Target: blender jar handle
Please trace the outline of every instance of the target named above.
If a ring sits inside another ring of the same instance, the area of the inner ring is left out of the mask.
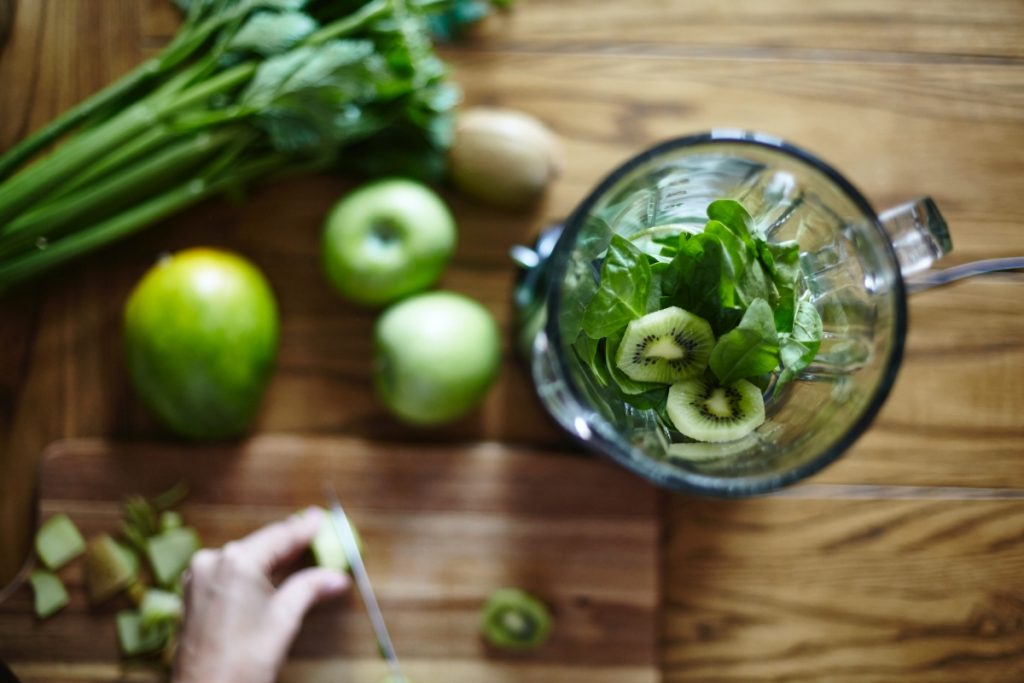
[[[931,197],[925,197],[885,211],[879,216],[880,220],[894,247],[902,274],[905,279],[908,292],[913,293],[950,283],[962,279],[993,272],[1024,269],[1024,257],[988,259],[964,264],[943,270],[930,270],[930,266],[953,248],[947,224]]]

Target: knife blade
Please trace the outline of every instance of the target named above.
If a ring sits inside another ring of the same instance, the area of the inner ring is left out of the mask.
[[[331,522],[351,570],[374,630],[382,658],[386,661],[393,677],[393,683],[408,683],[401,671],[400,665],[363,561],[352,527],[333,486],[327,484],[324,489],[328,502]]]

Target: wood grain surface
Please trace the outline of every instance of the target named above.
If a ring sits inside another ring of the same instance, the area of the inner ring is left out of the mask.
[[[644,0],[637,3],[523,0],[512,14],[489,21],[469,43],[444,50],[470,103],[507,105],[537,114],[558,132],[567,150],[565,173],[543,205],[523,215],[504,215],[446,193],[461,227],[459,250],[443,284],[479,297],[511,332],[509,248],[569,211],[611,167],[660,139],[715,127],[746,127],[782,135],[839,167],[880,209],[926,193],[935,197],[950,223],[955,247],[947,263],[1024,254],[1024,5],[1018,0],[817,0]],[[663,555],[662,655],[665,681],[1020,681],[1024,637],[1021,493],[1024,489],[1024,274],[978,279],[913,297],[905,366],[878,421],[842,461],[805,485],[773,498],[731,503],[669,497]],[[543,414],[507,341],[501,381],[480,410],[448,428],[422,433],[394,423],[371,395],[368,365],[373,314],[338,302],[316,271],[316,241],[323,213],[348,186],[342,179],[321,176],[254,190],[245,206],[210,202],[0,302],[0,525],[0,576],[11,571],[26,533],[31,481],[38,455],[53,439],[88,436],[157,440],[167,436],[140,407],[126,380],[118,346],[121,305],[134,281],[161,252],[201,243],[226,246],[244,252],[267,272],[283,304],[282,355],[257,431],[451,445],[495,440],[558,453],[573,447]],[[0,149],[158,50],[175,29],[177,18],[165,0],[21,0],[10,42],[0,58]],[[303,673],[309,680],[366,680],[359,662]],[[38,674],[31,680],[110,680],[111,663],[95,662],[92,674]],[[523,667],[508,681],[544,680],[542,674]],[[453,664],[452,675],[470,680],[478,671]]]
[[[655,489],[607,463],[585,458],[557,457],[493,443],[462,447],[376,444],[365,440],[287,437],[263,437],[232,447],[199,447],[84,441],[59,442],[44,455],[41,510],[44,516],[63,511],[72,517],[86,536],[118,529],[121,501],[128,494],[154,495],[185,477],[192,489],[180,512],[210,547],[217,547],[306,506],[322,502],[324,482],[334,485],[363,541],[365,556],[396,647],[416,681],[522,680],[515,673],[524,666],[540,681],[585,683],[600,669],[610,682],[653,683],[657,680],[658,528]],[[118,659],[113,614],[128,601],[89,608],[82,581],[81,561],[62,570],[72,601],[59,617],[37,625],[27,585],[0,608],[0,656],[28,680],[47,680],[58,671],[95,680],[91,667]],[[526,656],[490,652],[478,635],[479,611],[490,592],[509,584],[529,590],[548,602],[558,625],[547,644]],[[306,663],[382,670],[371,626],[362,608],[326,605],[307,619],[292,651],[292,659]],[[318,680],[317,676],[295,674],[287,680]]]

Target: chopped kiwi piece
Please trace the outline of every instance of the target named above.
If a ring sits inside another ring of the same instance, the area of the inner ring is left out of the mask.
[[[29,575],[34,594],[34,602],[35,612],[38,617],[44,619],[52,615],[64,607],[69,603],[69,596],[62,582],[54,573],[44,570],[35,570]]]
[[[146,554],[156,580],[161,586],[171,586],[177,581],[190,562],[192,556],[201,546],[201,542],[196,530],[188,526],[166,530],[146,540]]]
[[[329,568],[341,572],[349,572],[350,566],[331,518],[330,512],[325,510],[319,529],[310,546],[315,561],[318,566]],[[352,533],[361,552],[363,548],[361,538],[356,528],[350,522]]]
[[[100,603],[114,596],[137,581],[139,566],[138,558],[130,549],[118,543],[108,535],[104,534],[90,540],[85,553],[85,584],[91,602],[95,604]]]
[[[701,375],[706,369],[715,340],[710,324],[705,320],[678,307],[669,307],[646,315],[629,323],[618,349],[616,365],[622,372],[635,381],[664,383],[668,384]]]
[[[673,443],[669,445],[666,453],[668,460],[683,463],[707,463],[736,456],[753,447],[758,445],[756,438],[749,434],[741,439],[728,442],[715,442],[711,443],[701,442]]]
[[[35,538],[35,545],[38,556],[45,566],[52,570],[57,570],[85,551],[85,541],[77,528],[70,518],[64,514],[57,514],[47,520],[39,529]]]
[[[125,610],[117,613],[116,618],[116,627],[120,648],[125,656],[132,657],[158,651],[164,646],[169,636],[171,629],[166,623],[160,624],[153,628],[144,628],[140,613],[134,610]]]
[[[181,617],[183,613],[183,599],[175,593],[157,589],[145,589],[139,608],[139,613],[144,628],[151,628],[161,623],[176,623]]]
[[[738,439],[751,432],[765,421],[765,411],[763,397],[759,389],[748,381],[741,380],[725,387],[706,376],[673,384],[668,393],[666,410],[675,428],[684,435],[698,441],[707,442],[724,442]]]
[[[172,529],[180,528],[184,526],[183,519],[179,513],[172,511],[165,511],[161,513],[159,523],[161,531],[166,531]]]
[[[495,592],[487,601],[481,614],[481,632],[488,643],[495,647],[509,649],[530,649],[541,645],[548,637],[552,624],[552,619],[549,611],[542,601],[519,589],[503,588]]]

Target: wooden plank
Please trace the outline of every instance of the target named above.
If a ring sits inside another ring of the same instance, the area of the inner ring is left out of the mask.
[[[186,476],[193,488],[181,513],[213,548],[320,499],[323,481],[332,482],[360,530],[370,570],[397,647],[409,660],[423,660],[424,681],[442,680],[450,667],[458,681],[491,671],[507,678],[523,667],[550,681],[582,682],[594,666],[617,668],[621,681],[655,682],[655,610],[658,601],[656,491],[603,462],[511,449],[493,443],[470,447],[381,446],[367,441],[267,436],[234,446],[198,447],[84,441],[59,443],[45,455],[41,504],[44,517],[62,510],[73,518],[86,536],[117,529],[122,496],[135,492],[151,494]],[[38,624],[33,618],[30,593],[26,586],[0,607],[0,657],[43,678],[54,673],[46,664],[81,666],[117,662],[113,615],[125,600],[91,609],[86,603],[80,562],[61,570],[72,602],[58,617]],[[478,612],[489,592],[503,585],[523,586],[550,602],[558,624],[549,643],[527,657],[512,657],[489,651],[478,637]],[[320,607],[308,620],[291,654],[308,670],[292,680],[321,680],[320,664],[371,667],[379,655],[363,610],[334,605]],[[113,680],[93,669],[86,669],[98,680]]]
[[[1024,54],[1024,8],[1014,0],[992,0],[972,4],[969,10],[958,0],[935,0],[925,3],[909,0],[885,1],[820,0],[810,4],[796,0],[738,0],[725,4],[711,0],[653,0],[642,5],[608,0],[562,0],[558,2],[519,2],[511,12],[491,18],[474,32],[474,43],[504,50],[526,49],[551,51],[584,46],[621,51],[626,46],[637,51],[661,48],[672,50],[709,49],[753,54],[788,51],[809,59],[835,58],[837,52],[874,52],[892,60],[917,54],[995,57],[1018,57]],[[177,29],[178,19],[166,0],[147,0],[144,34],[149,42],[167,41]]]
[[[1024,278],[1001,276],[974,280],[913,296],[910,309],[911,322],[904,364],[893,390],[874,426],[843,460],[814,479],[825,482],[943,486],[1024,487],[1024,474],[1019,466],[1024,447],[1024,419],[1020,410],[1024,402],[1021,370],[1024,366],[1024,303],[1019,295]]]
[[[553,49],[590,45],[599,49],[620,50],[625,45],[639,52],[655,47],[674,51],[698,49],[750,54],[793,53],[808,59],[835,59],[838,53],[883,53],[889,60],[912,54],[1014,57],[1024,55],[1024,7],[1013,0],[999,0],[972,4],[969,10],[955,0],[940,0],[923,3],[912,0],[851,2],[847,0],[819,0],[810,4],[799,0],[735,0],[726,4],[709,0],[656,0],[641,5],[604,0],[564,0],[558,3],[522,2],[509,14],[490,20],[479,32],[480,42],[503,49]]]
[[[675,501],[667,562],[671,578],[666,585],[665,681],[673,682],[833,681],[838,683],[900,681],[1020,681],[1024,675],[1024,598],[1019,579],[1024,566],[1024,501],[909,500],[899,501],[763,499],[739,502]]]

